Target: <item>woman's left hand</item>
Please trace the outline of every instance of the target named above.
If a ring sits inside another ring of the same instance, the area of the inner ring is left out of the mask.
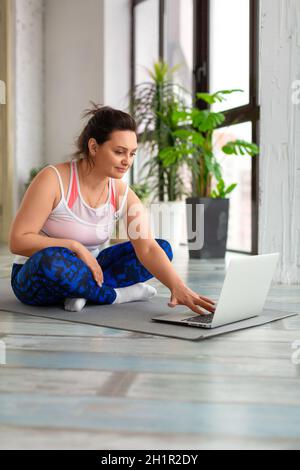
[[[215,302],[212,300],[196,293],[183,284],[175,287],[171,291],[171,298],[169,303],[168,301],[168,306],[173,307],[177,305],[185,305],[193,311],[198,314],[202,314],[204,315],[208,313],[202,310],[199,306],[211,313],[214,313],[216,308],[215,306]]]

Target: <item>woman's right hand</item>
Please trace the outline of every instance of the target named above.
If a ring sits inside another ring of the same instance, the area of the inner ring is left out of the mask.
[[[172,308],[178,305],[185,305],[189,308],[196,313],[201,314],[208,314],[204,311],[206,310],[211,313],[214,313],[216,309],[216,303],[211,299],[198,294],[182,283],[183,284],[176,285],[171,291],[171,298],[169,303],[168,301],[168,306]]]
[[[101,267],[97,261],[95,257],[93,257],[89,250],[84,246],[80,244],[79,246],[78,246],[73,250],[78,257],[79,258],[88,266],[91,271],[96,282],[101,288],[102,286],[104,277],[103,274]]]

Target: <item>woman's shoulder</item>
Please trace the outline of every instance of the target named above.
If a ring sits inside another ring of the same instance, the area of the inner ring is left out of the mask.
[[[49,179],[48,181],[52,183],[55,188],[55,199],[54,203],[53,208],[57,205],[61,198],[61,192],[58,177],[55,171],[51,167],[56,168],[61,178],[62,183],[64,191],[64,194],[67,194],[70,176],[70,162],[63,162],[52,164],[50,164],[43,169],[43,172],[46,173]]]
[[[66,162],[53,163],[48,165],[48,167],[54,167],[59,171],[61,170],[63,172],[68,172],[70,168],[70,161],[64,161]]]
[[[57,179],[57,176],[51,167],[54,167],[58,172],[62,180],[64,188],[68,185],[70,177],[70,162],[66,161],[67,162],[63,162],[50,164],[45,168],[51,175]]]

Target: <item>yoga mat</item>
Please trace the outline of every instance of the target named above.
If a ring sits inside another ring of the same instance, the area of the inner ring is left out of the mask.
[[[258,317],[209,330],[192,327],[177,325],[159,323],[151,320],[152,317],[162,314],[176,312],[180,313],[189,310],[184,306],[178,306],[172,309],[166,305],[170,297],[156,296],[146,301],[138,301],[121,304],[111,305],[86,305],[84,309],[80,312],[71,312],[65,311],[61,306],[32,306],[21,303],[15,296],[10,285],[10,279],[0,279],[0,311],[5,311],[72,322],[119,329],[186,340],[192,340],[196,341],[264,324],[292,316],[297,315],[297,313],[290,313],[272,309],[265,309],[263,314]]]

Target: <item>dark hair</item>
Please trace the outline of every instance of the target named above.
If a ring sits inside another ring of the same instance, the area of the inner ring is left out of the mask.
[[[85,110],[82,117],[83,118],[90,116],[89,120],[79,136],[77,137],[76,142],[77,151],[72,156],[86,158],[88,163],[92,166],[94,163],[89,153],[88,143],[90,138],[94,138],[100,146],[101,145],[110,139],[112,132],[119,130],[122,131],[128,130],[137,133],[137,124],[133,117],[129,114],[120,110],[114,109],[112,107],[106,106],[98,105],[91,101],[93,108]]]

